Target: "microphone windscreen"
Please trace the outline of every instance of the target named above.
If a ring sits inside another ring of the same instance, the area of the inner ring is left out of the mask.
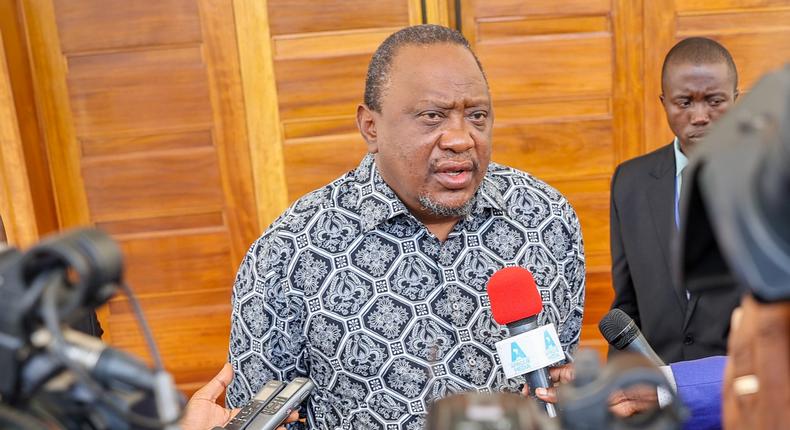
[[[620,309],[614,308],[603,317],[599,323],[599,329],[604,338],[613,346],[619,350],[623,349],[635,339],[639,334],[638,328],[632,318]]]
[[[541,312],[543,304],[534,279],[529,271],[521,267],[516,266],[504,268],[494,273],[488,282],[487,287],[493,318],[499,325],[504,325],[537,315]]]

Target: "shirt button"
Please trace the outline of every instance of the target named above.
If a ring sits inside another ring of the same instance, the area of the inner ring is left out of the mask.
[[[690,345],[694,343],[694,339],[692,335],[686,335],[683,342],[684,342],[685,345]]]

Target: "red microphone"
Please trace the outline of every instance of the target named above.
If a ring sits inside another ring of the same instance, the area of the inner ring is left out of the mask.
[[[539,327],[537,318],[543,307],[542,301],[533,277],[529,271],[521,267],[516,266],[504,268],[494,273],[488,282],[487,287],[493,319],[500,325],[506,325],[511,337],[521,334]],[[553,417],[557,415],[553,404],[546,403],[536,398],[535,393],[536,388],[547,388],[551,386],[548,370],[544,367],[526,374],[527,384],[529,388],[529,394]]]

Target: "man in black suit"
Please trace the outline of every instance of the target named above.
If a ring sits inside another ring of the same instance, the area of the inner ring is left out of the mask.
[[[736,69],[730,53],[720,44],[710,39],[696,37],[682,40],[668,52],[662,68],[662,93],[660,97],[669,125],[676,137],[673,142],[650,153],[622,163],[615,171],[612,181],[611,200],[611,231],[612,275],[615,297],[611,308],[620,308],[636,321],[648,341],[662,359],[667,363],[725,354],[731,313],[740,300],[735,291],[717,291],[692,295],[672,280],[670,243],[679,225],[678,201],[682,184],[681,173],[695,144],[704,137],[712,125],[734,102],[738,94]]]

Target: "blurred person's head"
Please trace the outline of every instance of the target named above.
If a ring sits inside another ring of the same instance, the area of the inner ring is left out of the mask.
[[[708,133],[713,123],[731,107],[738,95],[738,76],[735,64],[729,52],[719,43],[711,39],[700,37],[692,37],[679,42],[668,52],[663,63],[661,80],[662,92],[660,96],[670,128],[677,137],[682,151],[686,154]]]

